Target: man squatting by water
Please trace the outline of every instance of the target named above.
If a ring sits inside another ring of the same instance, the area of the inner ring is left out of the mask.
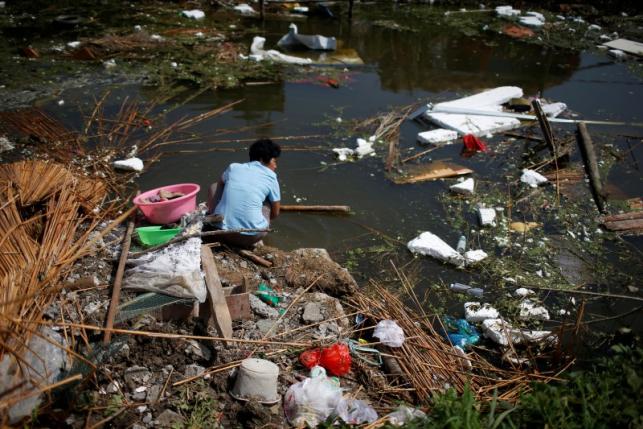
[[[280,146],[269,139],[260,139],[251,145],[249,151],[249,163],[233,163],[228,166],[218,181],[210,186],[208,196],[208,213],[224,217],[216,226],[224,230],[251,229],[269,229],[270,221],[278,216],[280,211],[280,189],[276,174],[277,160],[281,152]],[[251,248],[266,236],[268,232],[243,232],[229,234],[221,237],[221,241],[232,246],[244,248]]]

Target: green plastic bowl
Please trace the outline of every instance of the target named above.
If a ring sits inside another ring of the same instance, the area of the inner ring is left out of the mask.
[[[161,230],[162,226],[148,226],[144,227],[135,228],[140,241],[145,245],[149,246],[163,244],[169,241],[181,232],[182,228],[162,229]]]

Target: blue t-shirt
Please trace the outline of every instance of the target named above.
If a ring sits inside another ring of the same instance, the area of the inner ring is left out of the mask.
[[[221,198],[213,213],[223,215],[222,229],[228,230],[233,229],[261,229],[269,227],[269,223],[262,213],[262,206],[266,199],[272,203],[280,201],[280,189],[275,172],[265,166],[258,161],[254,161],[246,163],[232,163],[224,172],[222,177],[225,187]]]

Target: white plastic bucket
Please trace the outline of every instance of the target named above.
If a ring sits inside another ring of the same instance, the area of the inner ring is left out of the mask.
[[[242,400],[256,400],[261,403],[268,404],[273,404],[280,400],[277,390],[277,381],[279,373],[279,367],[272,362],[262,359],[250,358],[242,361],[238,370],[235,383],[230,393],[235,399]]]

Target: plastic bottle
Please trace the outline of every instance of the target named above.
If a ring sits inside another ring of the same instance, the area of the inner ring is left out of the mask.
[[[461,235],[458,241],[457,247],[456,249],[458,253],[463,254],[466,250],[467,241],[465,236],[463,235]]]

